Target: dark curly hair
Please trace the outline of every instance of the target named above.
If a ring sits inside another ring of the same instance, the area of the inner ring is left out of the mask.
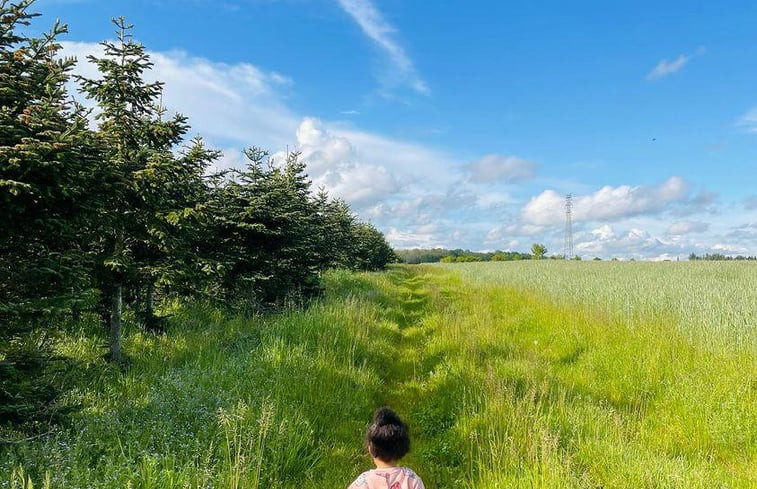
[[[375,412],[372,423],[368,429],[366,435],[366,443],[372,456],[386,462],[391,462],[399,460],[407,454],[410,450],[410,440],[408,426],[390,407],[382,407]]]

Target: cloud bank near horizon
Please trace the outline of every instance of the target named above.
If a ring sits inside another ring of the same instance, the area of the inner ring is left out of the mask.
[[[175,51],[150,53],[155,66],[147,78],[165,82],[164,105],[189,117],[194,132],[200,133],[213,145],[224,150],[224,157],[217,167],[239,167],[245,164],[240,148],[255,145],[271,149],[277,159],[288,149],[301,151],[315,186],[324,186],[331,195],[345,199],[360,216],[377,224],[394,246],[527,250],[533,242],[544,242],[551,252],[561,252],[564,215],[564,196],[542,175],[545,162],[536,162],[515,154],[485,153],[466,159],[448,150],[362,129],[350,121],[330,120],[296,112],[287,102],[287,95],[296,90],[296,79],[248,63],[226,64]],[[757,254],[757,207],[746,200],[740,213],[728,212],[727,205],[706,192],[695,193],[695,184],[676,174],[661,182],[606,185],[574,195],[575,235],[576,251],[591,256],[650,259],[699,253]],[[98,44],[64,42],[65,54],[78,57],[77,73],[96,77],[94,67],[81,60],[100,51]]]

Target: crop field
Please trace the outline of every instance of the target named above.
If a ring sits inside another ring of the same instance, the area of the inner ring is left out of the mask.
[[[371,465],[362,445],[362,434],[375,407],[389,403],[409,422],[414,445],[404,463],[420,474],[428,488],[757,488],[757,266],[750,263],[672,263],[560,262],[544,261],[399,266],[382,273],[328,272],[325,296],[308,307],[266,317],[235,317],[214,308],[193,303],[174,307],[168,333],[157,336],[138,331],[127,320],[123,351],[134,360],[124,371],[103,362],[94,325],[70,324],[58,351],[77,360],[69,401],[80,406],[61,427],[41,437],[0,445],[0,487],[113,488],[341,488]]]

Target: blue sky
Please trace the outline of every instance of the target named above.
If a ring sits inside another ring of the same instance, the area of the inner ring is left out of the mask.
[[[757,254],[757,28],[757,2],[626,2],[435,2],[400,0],[38,0],[40,29],[58,17],[71,26],[65,49],[80,58],[97,50],[97,42],[113,36],[109,18],[122,15],[136,25],[135,36],[149,48],[155,61],[154,78],[166,81],[164,103],[190,117],[194,129],[226,154],[219,166],[242,166],[241,147],[258,144],[277,154],[288,148],[302,151],[314,182],[349,201],[360,216],[377,224],[396,247],[434,246],[525,250],[539,240],[552,252],[562,252],[562,197],[570,191],[575,196],[575,250],[584,257],[682,258],[691,253]],[[83,62],[79,71],[94,74]]]

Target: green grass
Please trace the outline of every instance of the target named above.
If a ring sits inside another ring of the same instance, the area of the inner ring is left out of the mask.
[[[383,274],[328,273],[326,298],[308,308],[267,318],[233,318],[199,304],[176,309],[168,335],[156,337],[129,330],[124,347],[134,360],[125,374],[103,363],[90,326],[73,329],[59,348],[79,362],[70,399],[84,406],[67,424],[46,437],[0,448],[0,487],[20,487],[30,478],[36,487],[231,488],[297,488],[344,487],[370,463],[362,448],[362,434],[374,408],[387,402],[410,421],[414,448],[405,463],[417,470],[429,488],[615,488],[744,488],[757,486],[757,347],[754,333],[757,310],[757,268],[749,264],[679,264],[526,262],[395,268]]]

